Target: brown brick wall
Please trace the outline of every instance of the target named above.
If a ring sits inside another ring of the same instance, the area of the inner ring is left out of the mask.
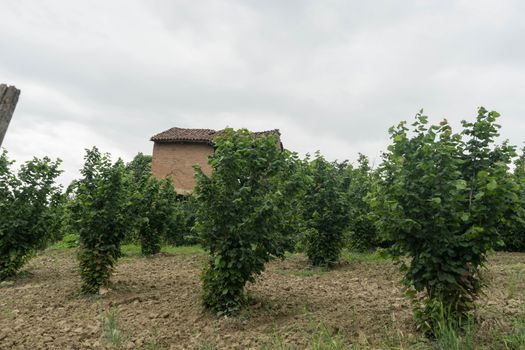
[[[199,164],[206,175],[210,175],[212,170],[207,161],[209,155],[213,154],[213,147],[205,144],[190,144],[168,143],[154,143],[152,162],[152,169],[154,176],[159,180],[170,176],[178,193],[185,193],[191,191],[195,186],[194,173],[193,164]]]

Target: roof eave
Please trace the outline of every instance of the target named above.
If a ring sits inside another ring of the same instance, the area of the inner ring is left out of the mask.
[[[152,138],[149,140],[155,143],[165,143],[184,144],[206,144],[212,146],[214,146],[212,142],[208,140],[184,140],[164,139],[156,139]]]

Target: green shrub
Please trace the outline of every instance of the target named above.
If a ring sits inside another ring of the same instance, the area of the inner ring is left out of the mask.
[[[350,213],[349,217],[348,236],[348,245],[350,249],[358,251],[369,251],[380,246],[381,241],[378,235],[374,219],[371,215],[372,211],[366,197],[372,188],[373,178],[373,173],[366,156],[359,154],[358,163],[358,167],[353,169],[349,168],[351,174],[347,192],[347,197]]]
[[[195,190],[197,203],[196,220],[196,229],[200,234],[203,247],[210,251],[210,257],[202,276],[204,306],[220,314],[226,314],[238,311],[245,300],[244,287],[247,281],[254,282],[256,276],[264,270],[264,265],[273,257],[283,257],[286,250],[293,247],[294,221],[298,216],[295,212],[293,196],[299,189],[302,182],[293,171],[297,156],[277,147],[278,141],[274,136],[258,137],[246,130],[235,131],[227,129],[222,137],[216,138],[216,152],[208,159],[213,171],[209,178],[196,166],[197,186]]]
[[[472,123],[463,122],[463,132],[455,135],[447,122],[428,127],[427,117],[419,113],[414,123],[413,135],[409,135],[405,121],[390,130],[392,142],[380,168],[380,187],[376,188],[370,200],[377,213],[381,229],[395,242],[391,252],[401,265],[405,283],[419,293],[411,293],[415,308],[415,314],[421,325],[431,332],[435,329],[434,319],[435,305],[444,305],[447,319],[459,319],[467,317],[482,286],[478,272],[485,262],[488,252],[495,247],[499,239],[498,226],[505,214],[517,201],[517,185],[508,174],[508,165],[515,153],[514,148],[507,145],[494,146],[494,139],[498,136],[497,113],[480,108],[476,121]],[[403,255],[410,259],[400,259]]]
[[[139,230],[141,239],[142,255],[148,255],[160,253],[162,238],[171,227],[171,222],[175,214],[176,204],[176,193],[171,180],[167,179],[160,181],[155,180],[152,176],[147,180],[147,185],[143,188],[141,219],[140,218]]]
[[[68,226],[68,203],[67,190],[66,193],[63,193],[56,197],[56,200],[53,205],[49,207],[49,211],[50,219],[47,225],[47,230],[49,233],[46,238],[42,243],[40,248],[45,248],[50,245],[60,241],[67,232]]]
[[[129,172],[132,177],[133,183],[134,184],[140,183],[144,181],[144,179],[148,179],[152,174],[151,165],[152,160],[152,156],[148,155],[144,155],[143,153],[139,152],[132,160],[132,161],[126,164],[126,171]]]
[[[71,207],[74,201],[74,189],[76,185],[76,180],[73,180],[67,188],[65,192],[60,196],[60,200],[58,204],[55,208],[55,218],[56,218],[50,228],[50,234],[48,243],[56,245],[60,248],[64,237],[71,235],[79,236],[75,232],[73,226],[73,220],[71,216]]]
[[[195,197],[191,194],[186,195],[178,195],[174,204],[174,208],[171,219],[169,222],[169,228],[165,231],[164,238],[165,243],[178,246],[199,244],[200,242],[198,235],[194,230],[195,222],[195,214],[196,208]]]
[[[79,245],[80,236],[76,234],[66,234],[59,243],[61,247],[63,247],[67,249],[73,248],[77,248]]]
[[[141,246],[141,253],[146,256],[159,253],[161,248],[161,237],[157,228],[158,223],[156,220],[157,213],[155,212],[157,202],[159,199],[160,186],[157,180],[150,176],[145,181],[144,185],[139,189],[138,196],[140,198],[135,198],[134,203],[139,210],[137,212],[137,229],[139,234]]]
[[[326,266],[334,264],[338,261],[343,245],[344,237],[343,232],[348,226],[348,203],[345,197],[344,187],[344,178],[341,173],[345,166],[326,161],[321,155],[317,154],[315,159],[310,163],[308,173],[311,179],[304,202],[304,214],[307,227],[306,240],[306,253],[311,264],[315,266]]]
[[[518,185],[518,196],[515,205],[510,207],[500,222],[500,231],[503,244],[497,247],[500,250],[508,251],[525,252],[525,147],[514,163],[515,167],[513,173],[509,175],[514,179]]]
[[[15,275],[36,249],[42,248],[48,240],[58,221],[60,198],[60,187],[55,185],[55,180],[61,172],[58,168],[61,160],[52,161],[48,158],[39,159],[35,158],[23,164],[17,174],[13,173],[11,169],[12,162],[8,160],[7,152],[3,151],[0,156],[0,281]]]
[[[90,294],[98,293],[100,287],[108,283],[114,266],[120,254],[120,245],[129,230],[131,220],[129,208],[129,193],[127,192],[126,173],[123,162],[119,160],[113,165],[108,154],[101,154],[95,146],[94,148],[86,151],[85,163],[81,173],[83,177],[76,183],[74,191],[74,202],[71,209],[73,226],[80,236],[79,262],[82,281],[82,292]]]
[[[140,227],[145,219],[143,213],[144,208],[146,205],[144,196],[149,179],[153,176],[151,168],[151,163],[152,157],[139,152],[130,162],[126,164],[126,171],[131,180],[128,184],[127,189],[130,199],[131,205],[129,209],[132,214],[130,224],[131,229],[127,233],[123,241],[124,244],[138,244],[142,241],[141,236]]]
[[[132,228],[125,240],[126,243],[140,241],[142,254],[147,256],[159,253],[161,249],[162,240],[173,227],[177,208],[177,195],[170,179],[157,180],[153,175],[151,169],[151,156],[146,156],[139,152],[131,162],[126,165],[126,169],[132,180],[127,189],[131,199],[131,205],[130,210],[133,214],[133,219],[130,225]]]

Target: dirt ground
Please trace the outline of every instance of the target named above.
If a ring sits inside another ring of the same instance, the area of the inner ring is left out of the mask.
[[[96,349],[111,348],[144,349],[243,349],[275,348],[275,339],[300,350],[305,348],[320,324],[347,343],[374,349],[407,346],[424,341],[414,328],[409,305],[399,284],[400,276],[396,266],[385,260],[363,260],[347,261],[329,271],[308,268],[306,259],[301,255],[295,255],[285,260],[271,262],[256,284],[248,286],[252,302],[238,317],[219,318],[203,310],[199,299],[200,289],[199,273],[205,258],[204,254],[194,253],[163,254],[153,258],[132,256],[121,259],[112,278],[112,285],[96,298],[87,298],[79,295],[80,283],[74,249],[66,250],[48,250],[31,260],[16,279],[0,283],[0,349]],[[478,315],[482,329],[489,333],[494,327],[506,327],[507,317],[521,312],[525,282],[525,254],[499,253],[493,256],[484,275],[489,285],[486,296],[481,300]],[[117,325],[116,341],[109,341],[104,329],[110,319]]]

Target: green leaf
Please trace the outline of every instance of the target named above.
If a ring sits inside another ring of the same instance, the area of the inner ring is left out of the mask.
[[[456,189],[461,190],[463,190],[467,188],[467,182],[464,180],[458,180],[455,182],[456,188]]]
[[[487,185],[487,189],[490,191],[494,191],[498,186],[496,181],[495,180],[491,180]]]
[[[451,283],[456,283],[456,282],[455,278],[451,275],[447,273],[443,272],[439,272],[441,273],[438,273],[438,279],[441,281],[445,281]]]

